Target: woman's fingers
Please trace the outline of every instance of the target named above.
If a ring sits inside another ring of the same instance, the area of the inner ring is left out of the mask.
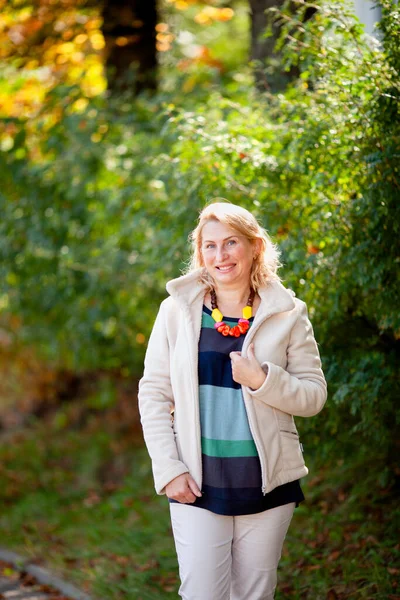
[[[254,347],[254,343],[251,343],[248,348],[247,357],[251,360],[255,359]]]
[[[201,496],[201,493],[196,483],[191,476],[187,473],[186,473],[179,476],[170,482],[166,487],[166,495],[170,498],[182,503],[193,503],[196,499],[197,496]]]
[[[203,495],[202,494],[194,479],[189,475],[188,480],[188,485],[192,493],[197,497],[201,497]]]

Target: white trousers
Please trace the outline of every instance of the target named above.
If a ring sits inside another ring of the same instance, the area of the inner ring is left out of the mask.
[[[178,559],[181,583],[179,594],[183,600],[273,600],[277,581],[277,569],[281,554],[283,544],[295,507],[295,502],[255,514],[236,516],[225,516],[216,514],[204,509],[184,504],[170,503],[170,509],[173,532]]]

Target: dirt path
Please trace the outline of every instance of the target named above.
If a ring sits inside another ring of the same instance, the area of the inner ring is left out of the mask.
[[[91,600],[88,596],[75,588],[68,583],[61,580],[43,568],[28,563],[13,553],[1,549],[0,555],[9,554],[9,560],[4,560],[0,557],[0,600]]]
[[[14,571],[12,566],[5,563],[0,562],[2,575],[0,577],[0,600],[71,600],[60,594],[57,590],[46,585],[41,584],[34,578],[30,575],[23,572]],[[3,574],[6,573],[6,578]]]

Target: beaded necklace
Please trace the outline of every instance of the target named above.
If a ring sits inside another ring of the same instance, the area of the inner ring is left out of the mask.
[[[252,316],[252,310],[255,294],[255,290],[251,287],[247,305],[242,310],[243,318],[239,319],[238,324],[232,327],[226,324],[223,320],[223,316],[217,305],[217,299],[215,289],[212,289],[210,293],[212,310],[211,316],[217,322],[213,325],[215,329],[224,336],[231,336],[238,337],[248,331],[250,325],[249,320]]]

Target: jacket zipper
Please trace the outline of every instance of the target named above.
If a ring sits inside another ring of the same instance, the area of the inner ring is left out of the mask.
[[[252,434],[255,445],[256,446],[260,461],[262,477],[262,492],[265,497],[267,490],[266,482],[267,480],[267,472],[266,463],[263,452],[260,452],[261,444],[255,433],[255,430],[249,413],[245,402],[245,407],[248,419],[250,430]],[[242,354],[245,350],[247,355],[247,349],[255,335],[257,331],[265,320],[270,317],[274,313],[267,313],[260,321],[255,328],[254,322],[247,335],[246,335],[242,349]],[[242,388],[243,391],[243,385]]]
[[[201,438],[200,436],[200,417],[199,404],[198,381],[196,387],[193,376],[193,369],[190,369],[190,375],[192,388],[195,401],[195,408],[196,416],[195,414],[196,424],[196,434],[198,451],[199,469],[201,481],[201,488],[202,486],[203,475],[202,462]],[[187,315],[188,320],[185,324],[185,331],[189,348],[192,355],[192,353],[190,342],[190,337],[188,329],[189,313]],[[196,338],[196,342],[198,346],[198,344],[201,331],[201,319],[200,322],[200,330]],[[195,364],[192,356],[190,358],[191,365]],[[196,363],[196,369],[198,369],[198,363]]]

